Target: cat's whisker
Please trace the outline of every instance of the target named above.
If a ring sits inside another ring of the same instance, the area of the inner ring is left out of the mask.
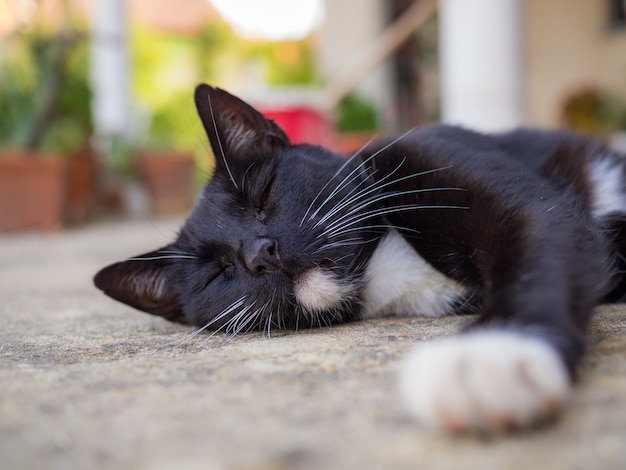
[[[401,196],[439,191],[464,191],[460,188],[429,188],[425,189],[419,189],[396,192],[379,194],[363,201],[358,205],[332,222],[326,228],[326,230],[330,230],[342,222],[343,220],[348,219],[355,214],[357,214],[367,207],[378,203],[386,199]]]
[[[398,171],[405,160],[403,160],[395,169],[386,176],[363,190],[347,201],[339,203],[326,214],[313,228],[317,226],[345,208],[352,206],[360,200],[373,193],[379,193],[382,189],[391,185],[397,184],[405,180],[444,170],[451,168],[451,166],[444,167],[411,174],[406,176],[389,181],[384,183],[385,179],[389,178],[397,171]],[[429,189],[417,189],[412,192],[423,192],[445,190],[454,190],[465,191],[461,188],[431,188]],[[407,192],[394,192],[377,195],[373,197],[381,197],[383,199],[397,195],[411,194]],[[365,201],[372,201],[367,205],[377,202],[373,199],[365,199]],[[351,212],[359,209],[354,208]]]
[[[354,160],[358,157],[363,150],[373,141],[375,137],[373,137],[367,142],[357,151],[341,165],[341,166],[324,186],[320,190],[314,198],[305,213],[299,225],[301,227],[316,202],[323,192],[332,182],[335,178],[339,176],[344,169]],[[324,205],[326,201],[320,205],[320,209]],[[316,215],[313,215],[308,219],[310,220]],[[319,207],[316,211],[316,213],[319,212]],[[343,181],[339,183],[340,186],[343,182]]]
[[[150,261],[154,260],[173,259],[197,259],[197,257],[192,255],[175,255],[170,255],[157,256],[139,257],[135,257],[127,259],[127,261]]]
[[[248,326],[246,332],[250,330],[254,325],[254,321],[260,316],[260,312],[262,312],[263,306],[250,314],[246,316],[241,316],[236,327],[232,333],[224,342],[225,345],[229,343],[244,330],[245,327]]]
[[[323,322],[325,327],[330,327],[332,324],[329,320],[326,315],[322,315],[321,312],[319,315],[318,313],[318,318],[320,318]],[[333,318],[336,318],[336,311],[334,310],[327,312],[333,314]]]
[[[309,221],[313,220],[319,213],[326,204],[347,185],[355,178],[352,178],[355,172],[359,171],[363,171],[367,172],[366,165],[371,158],[365,160],[358,165],[339,182],[336,186],[326,198],[320,205],[308,218]],[[352,161],[358,154],[357,152],[347,163]],[[325,186],[322,191],[332,182],[333,177]],[[346,165],[345,163],[340,169],[340,171],[344,169]],[[310,205],[312,206],[314,202]]]
[[[343,202],[348,198],[354,197],[354,192],[358,190],[362,185],[366,184],[370,184],[367,178],[363,177],[363,175],[368,173],[368,169],[364,168],[360,172],[356,174],[349,180],[345,181],[345,185],[352,185],[353,182],[361,177],[361,181],[353,186],[354,186],[347,195],[346,195],[332,207],[330,208],[329,212],[332,212],[335,207]],[[310,231],[315,228],[322,223],[328,217],[328,211],[316,224],[309,228]],[[309,220],[310,221],[320,213],[317,211]],[[330,196],[326,202],[325,200],[324,206],[334,195]],[[323,208],[321,205],[319,209]]]
[[[244,334],[252,330],[256,326],[258,329],[261,325],[262,321],[258,321],[265,316],[265,311],[270,303],[271,305],[271,300],[268,300],[264,305],[257,309],[253,312],[242,322],[241,322],[237,328],[229,338],[228,341],[232,340],[232,338],[238,335],[243,331]],[[247,327],[244,332],[244,330],[247,325]]]
[[[363,189],[355,194],[352,194],[354,190],[349,193],[349,197],[345,197],[339,201],[318,221],[313,228],[315,228],[330,218],[344,208],[352,205],[360,199],[361,199],[365,196],[374,192],[380,192],[381,189],[386,186],[383,182],[394,175],[400,168],[406,160],[405,157],[397,167],[384,177],[377,181],[373,181]],[[395,180],[391,183],[396,183],[402,180]]]
[[[363,226],[355,227],[343,230],[334,231],[331,235],[328,236],[329,239],[345,235],[346,233],[357,232],[363,232],[372,231],[375,233],[385,233],[392,228],[401,232],[411,232],[416,234],[420,234],[421,232],[417,230],[412,229],[391,224],[380,224],[376,225]],[[364,242],[366,243],[372,242],[368,240]],[[375,231],[372,229],[381,229]]]
[[[249,332],[255,325],[259,319],[263,318],[265,311],[270,303],[271,305],[271,300],[267,300],[265,304],[255,311],[251,316],[255,321],[255,322],[249,324],[248,328],[243,332],[245,333]],[[237,332],[238,335],[241,330]],[[260,324],[256,325],[260,327]]]
[[[211,336],[223,329],[227,331],[230,327],[234,320],[235,321],[241,316],[246,314],[247,311],[251,309],[254,305],[255,304],[249,305],[243,308],[236,313],[226,322],[220,327],[211,334]],[[236,309],[241,307],[244,305],[245,301],[239,303],[233,308],[223,314],[220,315],[214,319],[211,323],[215,323],[221,320]]]
[[[247,312],[253,307],[249,305],[242,309],[238,312],[227,322],[215,330],[207,337],[207,341],[221,331],[227,332],[230,330],[233,320],[236,320],[247,313]]]
[[[326,203],[334,197],[343,187],[346,183],[344,182],[356,172],[363,168],[372,160],[382,152],[403,139],[417,129],[414,127],[389,143],[364,160],[358,165],[335,187],[331,193],[317,209],[309,216],[308,220],[314,219]],[[345,163],[340,168],[333,178],[324,186],[320,192],[321,193],[328,185],[353,159],[357,157],[360,153],[369,143],[362,147],[359,151]],[[311,204],[312,206],[317,198],[317,196]],[[306,214],[303,219],[306,218]]]
[[[221,140],[215,117],[214,111],[211,100],[211,95],[207,94],[209,109],[210,109],[211,117],[216,137],[217,142],[220,150],[220,155],[223,161],[228,174],[231,181],[237,190],[239,189],[227,161]]]
[[[384,184],[379,184],[387,178],[382,179],[377,183],[371,185],[371,189],[366,193],[361,192],[353,198],[346,202],[345,206],[348,207],[355,204],[360,199],[373,192],[378,192],[383,188],[392,184],[395,184],[404,180],[447,169],[452,167],[448,166],[408,175],[402,178],[399,178]],[[331,225],[344,218],[368,206],[390,197],[408,194],[406,193],[399,193],[387,193],[375,195],[371,198],[361,201],[360,205],[354,208],[349,212],[340,218],[332,222]],[[422,192],[446,190],[455,190],[464,191],[464,188],[431,188],[429,189],[424,189],[414,190],[414,192]],[[337,214],[343,207],[330,210]],[[392,173],[399,169],[400,165],[392,172]]]
[[[244,304],[247,296],[244,296],[239,299],[226,308],[218,315],[208,322],[202,327],[196,330],[179,341],[178,344],[190,340],[199,334],[204,331],[230,313]]]
[[[359,214],[356,214],[334,227],[329,227],[323,232],[323,236],[330,237],[347,227],[363,222],[365,220],[386,215],[388,214],[413,210],[440,209],[458,209],[467,210],[470,208],[466,206],[444,205],[420,205],[416,204],[414,205],[395,206],[377,209]]]
[[[315,250],[312,254],[317,254],[322,253],[329,250],[338,248],[344,246],[355,246],[360,245],[371,242],[371,240],[365,240],[361,238],[350,238],[350,239],[334,242],[326,243]],[[344,257],[339,258],[343,259]]]
[[[318,327],[321,328],[323,327],[321,319],[321,315],[319,312],[315,311],[313,312],[311,312],[314,320],[317,320]]]
[[[337,264],[344,259],[352,257],[353,259],[356,255],[356,253],[349,253],[345,255],[334,259],[330,260],[336,264]]]
[[[354,193],[356,191],[364,184],[368,184],[367,179],[363,178],[362,181],[355,185],[353,189],[339,201],[314,224],[309,230],[313,230],[323,223],[329,218],[338,210],[337,207],[345,205],[345,201],[357,197]],[[352,183],[353,180],[357,179],[363,175],[360,173],[355,175],[352,180],[348,181],[347,184]],[[367,173],[367,169],[363,169],[363,173]],[[370,183],[365,189],[369,188],[371,185]],[[316,212],[315,216],[319,215]],[[312,221],[312,218],[308,219]]]
[[[416,129],[416,126],[398,137],[391,142],[380,149],[357,165],[331,193],[322,204],[308,219],[311,220],[316,216],[324,205],[336,194],[342,189],[342,184],[353,174],[363,168],[372,160],[382,152],[394,145],[398,142],[402,140]],[[364,146],[361,150],[362,150],[366,147]],[[357,153],[353,158],[356,157]]]
[[[345,228],[374,217],[378,217],[394,213],[412,210],[429,209],[460,209],[467,210],[470,208],[466,206],[446,205],[430,205],[410,204],[408,205],[387,207],[365,212],[361,214],[357,214],[347,220],[343,221],[343,223],[329,230],[329,236]]]
[[[308,218],[309,221],[314,219],[323,207],[344,187],[360,176],[360,174],[353,176],[353,172],[357,170],[367,172],[367,168],[361,168],[364,164],[360,164],[351,172],[341,180],[326,198],[312,214]],[[309,207],[300,223],[301,226],[318,198],[322,193],[330,184],[334,178],[338,175],[339,171],[343,171],[344,167],[359,155],[355,154],[352,158],[342,165],[337,173],[327,182],[314,199]]]
[[[347,241],[342,240],[333,242],[327,242],[315,250],[314,254],[318,255],[331,250],[335,250],[342,247],[354,247],[363,246],[378,241],[375,239],[365,239],[361,238],[357,239],[352,238]],[[342,257],[338,260],[348,257],[352,257],[356,256],[356,253],[350,253]],[[327,260],[337,264],[337,260],[326,258]],[[382,230],[373,233],[382,234],[386,232]],[[365,229],[364,232],[368,232]]]
[[[271,311],[270,310],[269,315],[267,318],[265,331],[267,332],[267,337],[271,339],[271,328],[273,311]]]
[[[338,246],[342,245],[357,244],[362,244],[364,241],[362,237],[354,237],[352,238],[344,239],[339,242],[334,243]],[[328,246],[329,246],[329,244],[325,244],[320,247],[320,248],[324,248]]]
[[[248,312],[253,309],[256,302],[254,302],[247,306],[236,314],[226,323],[225,327],[225,331],[228,332],[236,331],[240,323],[245,317]]]
[[[278,308],[277,313],[278,311],[278,317],[283,330],[287,329],[286,318],[284,314],[283,302],[279,301]]]
[[[382,188],[381,183],[395,174],[407,159],[405,157],[398,166],[387,175],[382,178],[378,181],[374,181],[367,186],[362,190],[354,194],[352,193],[363,183],[367,181],[365,180],[356,187],[347,195],[341,200],[336,203],[312,228],[313,230],[321,224],[325,222],[335,214],[345,207],[348,207],[365,195],[378,191]]]

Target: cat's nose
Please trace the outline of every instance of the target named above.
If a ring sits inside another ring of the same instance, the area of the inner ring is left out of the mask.
[[[275,240],[268,238],[258,238],[250,243],[244,254],[244,258],[247,269],[254,274],[261,274],[267,271],[275,270],[280,267],[280,261],[277,243]]]

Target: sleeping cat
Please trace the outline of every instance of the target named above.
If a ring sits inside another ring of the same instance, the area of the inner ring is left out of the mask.
[[[292,143],[282,129],[244,102],[222,90],[201,84],[195,91],[196,105],[217,161],[215,171],[175,241],[162,248],[104,268],[95,277],[96,286],[115,299],[168,320],[236,334],[256,330],[308,328],[388,315],[441,315],[477,313],[474,323],[454,337],[419,345],[406,361],[401,372],[401,389],[411,412],[425,425],[455,431],[494,431],[530,426],[551,416],[563,405],[585,346],[585,328],[596,304],[618,299],[626,289],[621,277],[626,225],[626,193],[623,161],[600,143],[572,133],[522,130],[496,135],[485,135],[446,125],[427,126],[394,138],[376,140],[347,158],[318,146]]]

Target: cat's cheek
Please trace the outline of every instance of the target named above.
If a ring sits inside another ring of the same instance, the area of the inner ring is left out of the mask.
[[[294,294],[297,301],[304,309],[315,312],[321,312],[337,309],[347,300],[352,296],[354,289],[350,284],[339,280],[332,272],[319,268],[313,268],[306,272],[297,279],[294,284]]]
[[[401,390],[408,409],[420,423],[432,428],[456,432],[494,432],[527,427],[543,421],[555,415],[568,395],[570,384],[566,369],[555,350],[542,340],[509,331],[484,331],[465,334],[439,341],[419,345],[407,358],[401,370],[400,380]]]

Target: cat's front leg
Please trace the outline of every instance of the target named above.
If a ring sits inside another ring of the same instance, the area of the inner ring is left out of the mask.
[[[486,432],[503,431],[531,426],[545,421],[555,415],[566,399],[571,386],[568,372],[558,353],[546,340],[513,330],[489,329],[470,332],[446,339],[420,344],[406,359],[401,370],[401,390],[407,407],[420,423],[432,428],[456,432]]]
[[[585,327],[595,306],[606,291],[609,270],[603,246],[592,233],[567,216],[547,220],[527,212],[523,221],[510,231],[503,230],[494,244],[500,248],[489,251],[485,249],[479,263],[485,267],[483,278],[488,280],[480,296],[485,299],[478,319],[464,332],[452,338],[421,345],[411,354],[402,371],[402,387],[409,410],[422,422],[433,427],[455,431],[494,431],[530,427],[551,418],[563,406],[571,386],[571,381],[585,348]]]

